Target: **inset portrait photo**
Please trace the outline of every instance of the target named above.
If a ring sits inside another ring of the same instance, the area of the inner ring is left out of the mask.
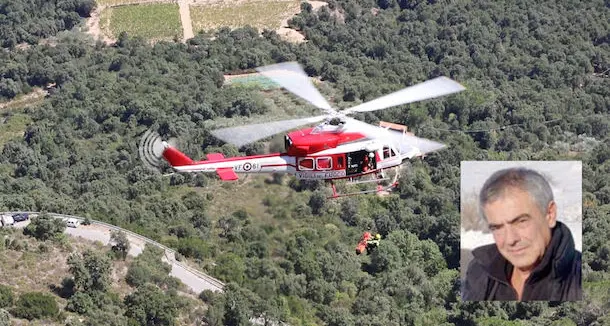
[[[578,161],[462,161],[461,166],[461,292],[463,301],[530,301],[534,300],[555,301],[574,301],[582,299],[581,253],[582,249],[582,163]]]

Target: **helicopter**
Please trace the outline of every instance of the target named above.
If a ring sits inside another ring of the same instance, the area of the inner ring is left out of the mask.
[[[297,62],[285,62],[257,68],[258,72],[321,110],[323,114],[311,117],[246,125],[212,130],[211,134],[221,140],[239,147],[287,131],[284,138],[285,152],[241,157],[226,157],[221,153],[209,153],[206,160],[195,161],[167,142],[162,142],[161,155],[177,172],[203,172],[216,173],[222,181],[238,180],[238,173],[285,173],[293,175],[298,179],[329,181],[333,192],[332,198],[371,192],[391,191],[397,184],[398,172],[389,183],[384,171],[400,167],[405,161],[437,151],[445,147],[442,143],[419,137],[408,131],[406,126],[382,121],[378,127],[348,116],[355,113],[369,112],[447,95],[463,91],[464,87],[452,79],[440,76],[341,111],[334,110],[316,88]],[[351,183],[371,182],[377,185],[375,189],[349,193],[338,193],[333,180],[348,179]],[[309,124],[307,128],[290,131]]]

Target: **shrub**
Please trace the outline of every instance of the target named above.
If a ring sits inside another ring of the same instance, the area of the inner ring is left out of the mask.
[[[14,301],[12,290],[12,288],[4,285],[0,285],[0,308],[9,307],[13,305],[13,299]]]
[[[130,248],[130,244],[126,234],[121,231],[113,231],[111,234],[111,242],[113,242],[112,251],[115,257],[125,260]]]
[[[51,317],[57,315],[59,311],[56,301],[51,295],[39,292],[32,292],[21,295],[12,314],[18,317],[30,320],[43,318],[44,317]]]
[[[47,214],[42,214],[37,217],[32,219],[31,223],[24,229],[24,234],[32,236],[39,240],[43,241],[54,238],[58,235],[63,233],[67,225],[62,220],[54,218]]]
[[[81,314],[85,314],[91,311],[94,307],[93,301],[91,297],[87,294],[82,292],[78,292],[70,298],[66,307],[67,310],[75,312]]]
[[[10,326],[11,324],[10,317],[9,313],[5,310],[4,309],[0,309],[0,326]]]

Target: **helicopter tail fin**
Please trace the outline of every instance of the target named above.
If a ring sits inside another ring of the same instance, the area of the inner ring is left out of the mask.
[[[221,160],[225,158],[223,154],[221,153],[208,153],[210,154],[206,154],[207,160],[210,161],[214,161]]]
[[[165,142],[162,142],[165,148],[162,155],[173,167],[179,166],[190,165],[194,163],[194,161],[186,155],[175,148],[171,146]]]

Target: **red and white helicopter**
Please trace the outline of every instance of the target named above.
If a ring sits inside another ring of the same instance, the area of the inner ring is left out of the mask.
[[[238,173],[286,173],[294,175],[299,179],[327,180],[332,184],[333,198],[350,194],[338,194],[333,180],[339,179],[359,180],[361,176],[370,175],[370,182],[378,182],[377,191],[388,190],[395,186],[398,173],[388,187],[383,188],[380,182],[384,177],[384,170],[398,167],[405,161],[414,157],[420,157],[443,148],[446,145],[430,140],[417,137],[407,131],[405,126],[382,122],[379,127],[348,117],[352,113],[373,111],[459,92],[465,89],[462,85],[446,77],[438,77],[379,98],[341,111],[335,111],[315,88],[310,79],[296,62],[288,62],[257,68],[257,71],[322,110],[325,114],[313,117],[248,125],[220,129],[210,132],[216,137],[237,147],[303,126],[319,123],[315,126],[290,132],[285,135],[285,153],[225,158],[221,153],[207,154],[207,160],[195,161],[167,143],[163,141],[162,155],[177,172],[215,172],[223,180],[238,180]]]

